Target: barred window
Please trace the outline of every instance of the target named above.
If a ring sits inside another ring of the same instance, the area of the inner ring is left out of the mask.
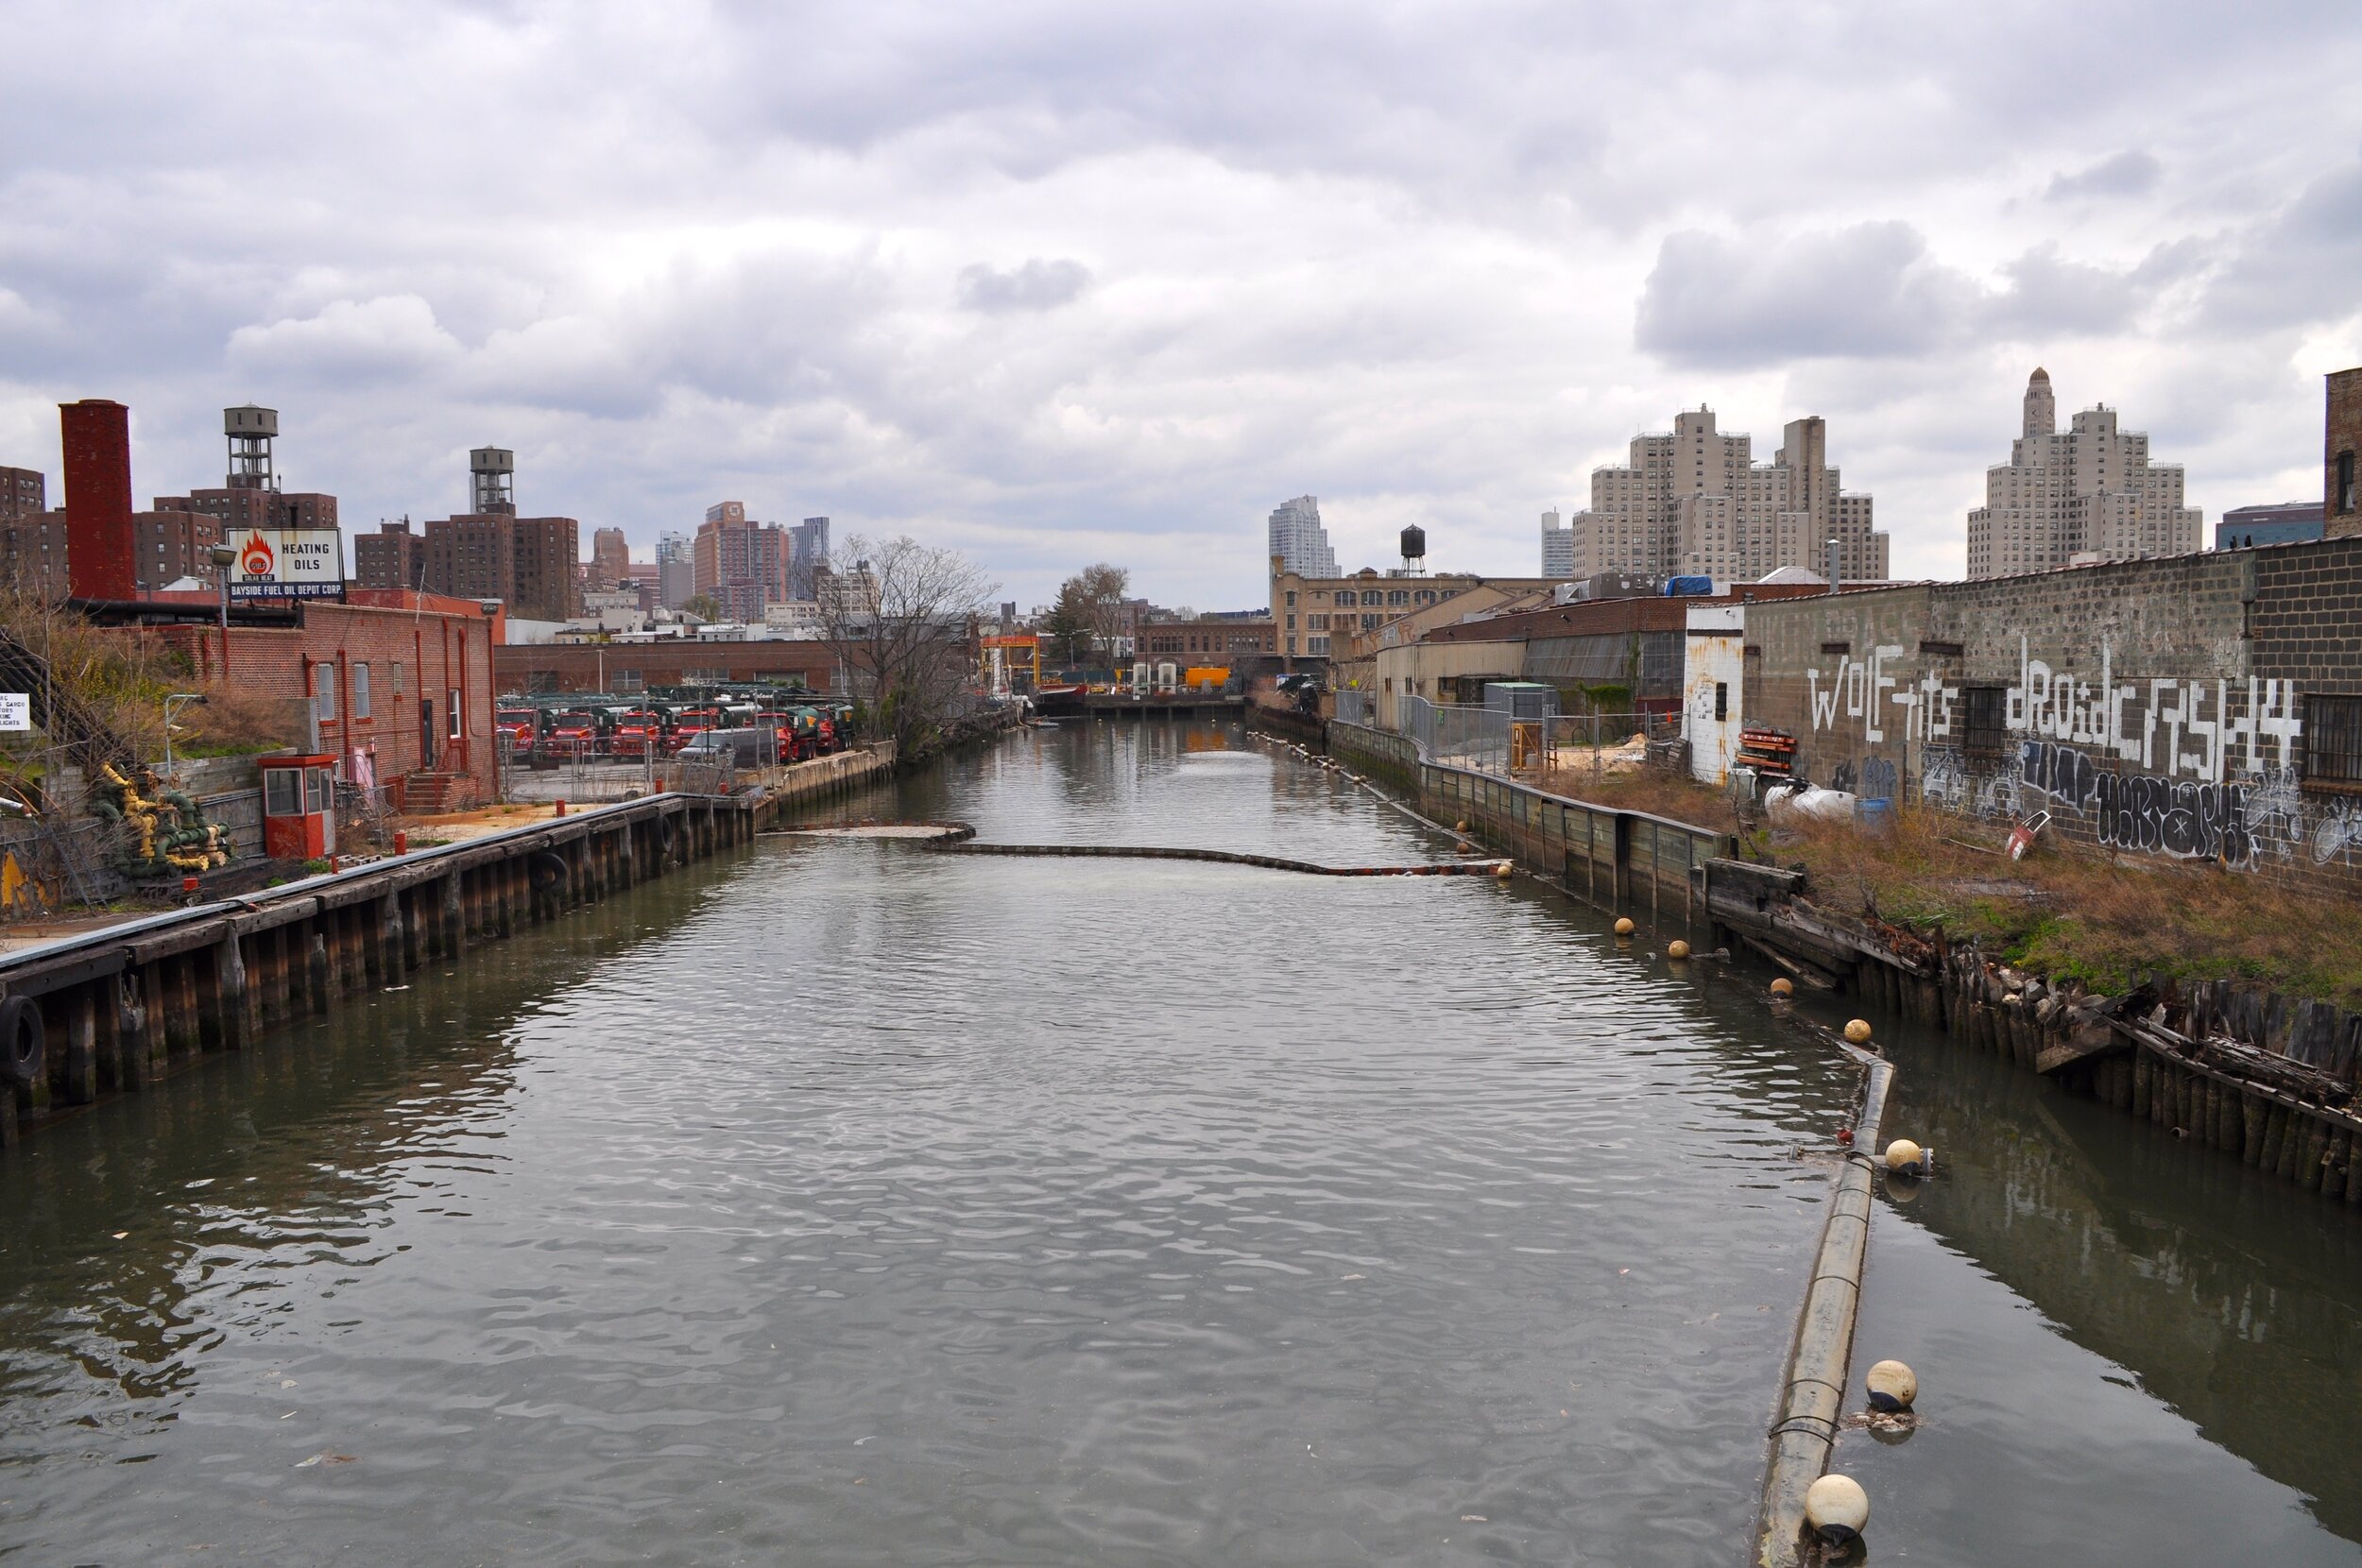
[[[2303,778],[2306,785],[2362,793],[2362,696],[2309,694],[2303,700]]]
[[[2001,686],[1970,686],[1960,689],[1963,750],[1971,754],[1989,756],[2005,754],[2011,749],[2007,724],[2007,690]]]

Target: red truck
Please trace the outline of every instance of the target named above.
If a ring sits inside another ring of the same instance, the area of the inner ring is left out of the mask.
[[[667,742],[667,751],[676,754],[698,736],[721,726],[721,716],[718,709],[710,707],[685,709],[677,716]]]
[[[496,710],[496,728],[498,735],[511,756],[522,756],[531,749],[536,741],[538,718],[537,710],[529,708],[508,708]]]
[[[543,744],[552,751],[570,756],[590,756],[597,751],[600,738],[597,715],[587,709],[563,710],[552,716]]]
[[[628,710],[622,714],[610,735],[610,748],[615,757],[642,759],[654,748],[661,749],[664,743],[664,722],[662,714],[649,710]]]

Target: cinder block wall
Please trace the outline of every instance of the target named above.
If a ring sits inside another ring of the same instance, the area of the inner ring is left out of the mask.
[[[2232,867],[2349,888],[2361,879],[2362,799],[2305,776],[2305,699],[2362,694],[2362,537],[2125,563],[1971,583],[1926,585],[1749,605],[1746,611],[1744,719],[1795,735],[1799,771],[1815,782],[1874,798],[1921,800],[1998,822],[2044,809],[2064,835],[2127,852],[2216,861]]]

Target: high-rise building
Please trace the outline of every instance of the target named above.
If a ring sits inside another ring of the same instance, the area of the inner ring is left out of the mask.
[[[789,598],[799,601],[816,600],[818,576],[830,570],[830,517],[811,517],[790,528]]]
[[[0,467],[0,520],[11,520],[35,516],[46,510],[45,492],[45,475],[39,470]]]
[[[2148,558],[2199,552],[2201,547],[2202,514],[2183,504],[2183,469],[2150,463],[2148,435],[2119,429],[2117,413],[2101,405],[2075,414],[2065,434],[2058,432],[2055,397],[2046,370],[2035,368],[2024,395],[2022,434],[2012,444],[2010,462],[1988,469],[1986,504],[1968,513],[1967,575],[1972,579],[2013,575],[2090,562]]]
[[[482,510],[425,522],[423,545],[425,586],[429,591],[456,597],[503,600],[513,618],[565,622],[580,612],[579,521],[568,517],[518,518],[513,488],[513,454],[505,449],[485,448],[471,451],[471,498]]]
[[[657,549],[658,602],[663,608],[677,609],[696,594],[693,544],[691,536],[677,531],[668,531],[660,535]]]
[[[1543,512],[1541,519],[1541,574],[1545,577],[1572,577],[1574,573],[1575,543],[1573,527],[1561,525],[1560,514],[1555,509]]]
[[[1634,437],[1628,465],[1593,470],[1591,507],[1568,520],[1571,559],[1565,575],[1581,578],[1610,570],[1652,579],[1692,574],[1730,582],[1751,582],[1784,567],[1824,571],[1828,541],[1838,542],[1840,572],[1850,580],[1884,579],[1889,570],[1889,537],[1873,529],[1873,498],[1842,491],[1839,470],[1827,465],[1825,424],[1818,416],[1792,420],[1784,428],[1784,444],[1770,466],[1752,463],[1750,435],[1718,432],[1714,414],[1703,406],[1678,414],[1673,432]]]
[[[788,532],[778,525],[748,520],[743,502],[721,502],[710,507],[693,543],[695,592],[714,599],[726,620],[761,622],[766,606],[788,599]]]
[[[1335,554],[1321,522],[1316,497],[1307,495],[1284,503],[1270,514],[1268,555],[1281,558],[1286,571],[1309,578],[1333,578],[1338,575]]]
[[[629,575],[630,559],[627,539],[622,528],[608,527],[595,530],[593,537],[590,579],[593,588],[602,591],[612,590],[625,585]]]
[[[0,584],[52,598],[64,591],[65,561],[63,514],[47,510],[45,475],[39,470],[0,467]]]
[[[357,586],[367,588],[425,589],[427,582],[426,550],[422,535],[413,531],[407,517],[398,521],[382,523],[377,533],[356,535],[353,543],[353,575]]]

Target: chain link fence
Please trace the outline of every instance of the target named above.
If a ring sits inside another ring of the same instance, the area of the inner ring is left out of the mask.
[[[1678,713],[1580,714],[1519,720],[1503,711],[1477,706],[1435,704],[1422,696],[1403,698],[1404,728],[1429,761],[1503,776],[1536,778],[1567,774],[1600,775],[1638,768],[1646,764],[1649,747],[1678,741],[1681,726]]]

